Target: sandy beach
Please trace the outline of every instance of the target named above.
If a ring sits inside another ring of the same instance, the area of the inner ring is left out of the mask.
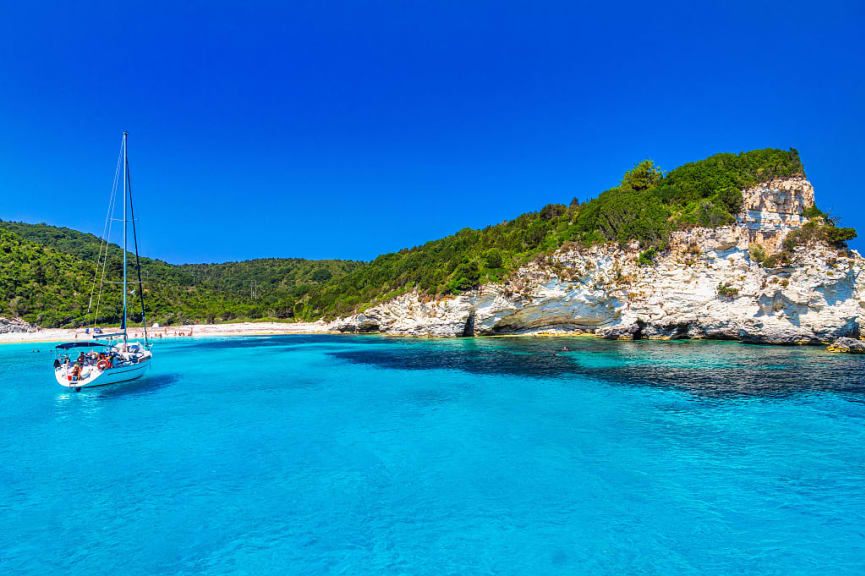
[[[320,322],[310,323],[245,322],[226,324],[206,324],[149,328],[148,335],[151,340],[158,340],[164,338],[202,338],[226,336],[245,336],[291,334],[318,334],[331,332],[327,324]],[[44,329],[32,332],[13,332],[0,334],[0,343],[51,342],[86,340],[93,338],[82,329]],[[143,338],[143,330],[139,328],[130,328],[129,337],[133,339]]]

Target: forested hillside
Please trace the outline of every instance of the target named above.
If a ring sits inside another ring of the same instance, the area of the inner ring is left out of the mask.
[[[291,319],[295,302],[316,286],[338,277],[359,266],[360,262],[334,260],[262,259],[218,264],[172,265],[160,260],[141,258],[142,275],[145,285],[146,312],[151,322],[180,323],[188,321],[213,321],[270,317],[281,319]],[[54,226],[0,221],[0,315],[18,316],[44,326],[74,325],[95,317],[98,292],[94,292],[90,316],[86,315],[96,274],[96,264],[101,240],[94,235]],[[116,286],[107,283],[99,308],[97,323],[117,323],[120,310],[120,293]],[[122,249],[114,244],[108,246],[107,280],[118,281],[122,271]],[[131,311],[136,321],[141,314],[136,295]]]
[[[804,174],[797,151],[768,149],[737,154],[719,154],[664,173],[648,159],[624,174],[619,185],[580,205],[576,198],[568,204],[551,204],[506,222],[479,230],[467,229],[423,245],[380,256],[369,263],[333,260],[263,259],[232,263],[177,265],[142,257],[148,320],[169,323],[263,318],[314,320],[352,313],[358,309],[414,288],[431,295],[457,293],[490,281],[501,280],[531,258],[570,242],[585,244],[638,241],[645,251],[641,259],[651,264],[652,254],[665,248],[671,230],[695,226],[715,227],[731,223],[743,204],[741,190],[775,178]],[[0,221],[0,315],[13,314],[46,326],[84,323],[100,244],[99,238],[66,228]],[[819,240],[840,244],[856,235],[851,228],[838,228],[815,208],[815,220],[794,238],[800,242]],[[100,304],[99,323],[116,322],[120,297],[115,289],[106,304]],[[120,277],[121,248],[110,245],[109,276]]]
[[[586,245],[608,242],[640,241],[648,261],[654,251],[664,249],[671,230],[696,226],[714,227],[732,223],[743,202],[741,190],[775,178],[804,174],[798,151],[767,149],[737,154],[719,154],[698,162],[686,164],[665,174],[648,159],[625,173],[619,185],[580,205],[575,198],[569,205],[553,204],[510,221],[480,230],[465,229],[453,235],[410,249],[382,256],[309,294],[298,306],[298,315],[309,319],[350,313],[358,307],[388,299],[406,290],[416,288],[430,294],[456,293],[486,282],[501,279],[536,255],[553,250],[567,242],[576,242]]]

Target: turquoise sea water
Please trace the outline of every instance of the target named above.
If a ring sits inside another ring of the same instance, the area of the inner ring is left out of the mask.
[[[73,394],[54,384],[47,345],[2,345],[0,353],[0,573],[52,575],[141,574],[863,574],[865,560],[865,357],[826,354],[823,350],[699,342],[668,343],[516,338],[441,340],[405,340],[374,337],[288,336],[238,339],[157,342],[152,374],[140,383]]]

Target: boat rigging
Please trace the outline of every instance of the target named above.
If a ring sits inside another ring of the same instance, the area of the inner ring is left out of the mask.
[[[81,389],[120,383],[140,379],[148,370],[152,362],[152,344],[148,341],[143,286],[140,264],[127,150],[128,133],[124,131],[104,230],[97,261],[96,274],[100,275],[95,311],[89,331],[99,335],[99,339],[62,343],[55,348],[54,372],[57,382],[62,386],[77,391]],[[104,285],[115,283],[105,280],[110,248],[109,239],[118,188],[122,188],[123,199],[122,222],[123,226],[122,267],[122,313],[120,331],[110,334],[104,334],[92,325],[98,320]],[[138,288],[132,292],[140,297],[144,342],[130,342],[128,335],[128,231],[131,219],[136,273]],[[96,282],[95,277],[88,305],[88,315],[91,309]],[[122,186],[118,186],[118,175],[122,170]],[[74,350],[78,350],[78,356],[73,360],[70,354],[74,355]]]

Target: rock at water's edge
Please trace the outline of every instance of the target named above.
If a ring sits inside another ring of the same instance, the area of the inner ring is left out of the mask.
[[[830,345],[827,347],[827,351],[834,352],[860,354],[865,354],[865,342],[853,338],[845,337],[836,340]]]

